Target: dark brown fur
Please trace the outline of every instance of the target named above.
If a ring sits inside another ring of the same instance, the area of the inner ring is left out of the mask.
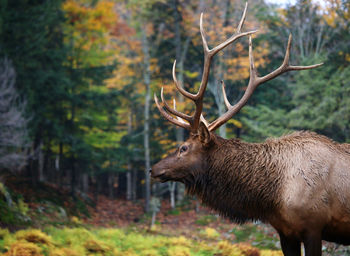
[[[152,176],[164,182],[170,180],[183,182],[190,194],[197,195],[205,204],[234,221],[240,223],[252,220],[259,220],[270,223],[280,234],[282,248],[285,255],[300,255],[300,243],[304,243],[307,256],[321,255],[321,239],[344,244],[350,244],[350,144],[339,144],[334,142],[326,137],[310,132],[298,132],[276,139],[269,139],[263,143],[246,143],[236,139],[226,140],[211,133],[201,124],[198,135],[192,135],[177,151],[153,166]],[[184,145],[188,149],[182,153]]]
[[[266,220],[269,215],[278,208],[280,202],[279,198],[281,184],[282,170],[277,168],[272,156],[274,154],[266,144],[251,144],[242,142],[238,140],[221,140],[211,151],[207,156],[206,161],[206,171],[195,178],[193,183],[185,183],[189,193],[196,195],[207,205],[218,211],[223,215],[235,221],[240,223],[253,220]]]

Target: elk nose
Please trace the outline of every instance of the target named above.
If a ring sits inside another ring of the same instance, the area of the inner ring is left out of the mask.
[[[150,175],[152,173],[152,169],[150,167],[149,171]]]

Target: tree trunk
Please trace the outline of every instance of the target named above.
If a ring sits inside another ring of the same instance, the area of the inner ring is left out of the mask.
[[[132,198],[132,171],[131,156],[129,156],[127,167],[126,180],[126,198],[127,200],[131,200]],[[130,113],[128,117],[128,121],[127,125],[128,129],[128,135],[130,136],[132,132],[132,110],[130,110]]]
[[[42,136],[39,134],[38,133],[35,137],[33,148],[32,150],[33,150],[32,158],[30,162],[31,175],[31,179],[33,186],[36,186],[39,179],[39,168],[38,153],[37,151],[40,145],[41,141],[40,137]]]
[[[38,152],[38,168],[39,180],[40,182],[44,182],[45,179],[44,174],[44,160],[43,145],[43,141],[41,140],[39,145]]]
[[[221,126],[220,126],[219,130],[219,134],[222,138],[226,138],[227,137],[226,128],[226,123]],[[221,104],[219,102],[218,109],[218,115],[220,116],[224,114],[225,112],[225,110],[224,105],[222,101],[221,102],[220,100]]]
[[[138,176],[137,174],[138,174],[137,170],[133,169],[135,170],[132,170],[132,190],[131,195],[132,195],[131,197],[134,202],[137,198],[137,180]]]
[[[57,184],[57,182],[54,175],[55,173],[53,168],[51,168],[52,166],[52,164],[50,156],[52,156],[52,152],[50,150],[48,145],[47,151],[46,149],[43,155],[43,168],[45,173],[44,176],[44,180],[48,182]]]
[[[172,209],[176,208],[175,207],[175,194],[176,182],[168,182],[168,184],[170,195],[170,204]]]
[[[71,160],[71,180],[70,184],[71,188],[71,195],[74,199],[75,198],[76,182],[76,174],[75,161],[76,161],[74,157],[72,157]]]
[[[126,200],[131,200],[132,198],[132,176],[131,165],[132,164],[128,163],[128,170],[126,174]]]
[[[58,171],[59,183],[59,187],[62,188],[63,188],[64,178],[64,173],[61,162],[62,161],[63,153],[63,144],[61,141],[59,144],[59,153],[58,158],[56,158],[55,166],[57,171]]]
[[[53,152],[51,151],[50,144],[50,140],[49,138],[46,149],[44,153],[43,162],[44,160],[43,166],[45,167],[43,167],[45,171],[44,172],[44,179],[49,182],[56,184],[58,184],[58,180],[56,176],[56,172],[53,163],[54,165],[54,161],[52,160]]]
[[[158,212],[154,211],[152,212],[152,216],[150,228],[152,230],[155,224],[156,219],[156,215],[157,213]]]
[[[84,194],[88,194],[89,190],[89,175],[87,173],[83,173],[82,176],[82,190]]]
[[[150,186],[150,178],[149,171],[151,167],[150,162],[150,155],[149,134],[149,130],[150,122],[149,118],[150,114],[150,82],[151,77],[150,62],[150,57],[148,41],[146,33],[146,27],[142,31],[142,46],[144,57],[144,74],[143,74],[146,92],[145,95],[144,121],[144,143],[145,171],[145,211],[148,212],[149,210],[149,205],[151,193]]]
[[[200,201],[199,203],[198,199],[196,199],[195,210],[196,213],[199,213],[200,211]]]
[[[99,202],[98,201],[98,197],[101,190],[101,183],[99,177],[100,179],[99,175],[96,175],[95,178],[95,191],[94,195],[95,203]]]
[[[114,173],[109,173],[108,176],[108,195],[110,199],[113,199],[114,197]]]

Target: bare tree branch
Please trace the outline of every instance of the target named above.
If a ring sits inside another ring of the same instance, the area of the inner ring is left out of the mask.
[[[28,120],[24,114],[26,102],[20,99],[15,87],[15,80],[16,74],[11,62],[6,58],[0,60],[0,169],[18,170],[25,165],[26,155],[23,149],[28,146],[28,137],[27,126]]]

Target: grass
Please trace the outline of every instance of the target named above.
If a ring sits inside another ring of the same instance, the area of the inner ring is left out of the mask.
[[[213,215],[203,215],[205,216],[201,216],[194,222],[199,225],[205,226],[211,223],[216,221],[217,219],[217,217]]]
[[[168,214],[171,215],[177,216],[181,214],[181,212],[179,208],[174,208],[176,209],[172,209],[168,211]]]
[[[144,256],[207,256],[211,255],[232,256],[255,256],[282,255],[280,251],[262,250],[249,245],[240,243],[234,244],[225,240],[218,240],[218,236],[215,230],[209,228],[204,234],[209,238],[216,238],[212,241],[205,239],[189,239],[183,236],[163,236],[138,230],[136,231],[117,229],[96,228],[88,229],[83,227],[71,228],[64,228],[48,227],[43,230],[33,229],[23,230],[11,233],[6,230],[0,230],[0,252],[7,256],[13,256],[28,255],[37,256],[50,255],[54,256],[97,255],[116,256],[120,255],[133,256],[139,255]]]
[[[278,250],[279,248],[279,238],[276,236],[266,235],[266,233],[262,230],[262,226],[254,224],[250,223],[252,224],[248,224],[237,226],[231,230],[231,232],[234,236],[235,237],[235,241],[240,242],[249,242],[254,246],[261,249],[269,249]]]

